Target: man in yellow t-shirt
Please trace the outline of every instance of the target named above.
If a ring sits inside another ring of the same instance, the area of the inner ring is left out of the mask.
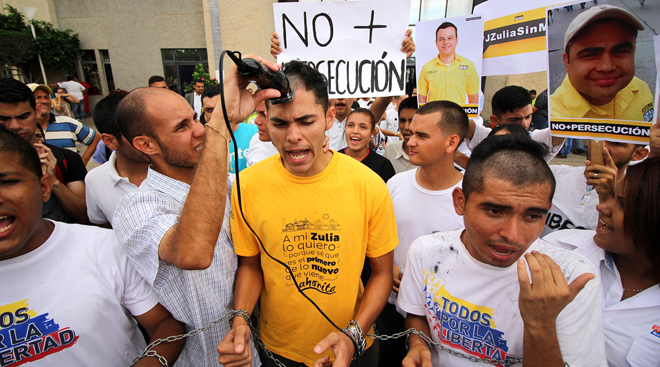
[[[424,65],[420,73],[418,84],[419,102],[421,104],[437,100],[448,100],[460,104],[466,104],[466,98],[469,103],[478,103],[479,83],[479,76],[474,65],[471,61],[455,52],[458,43],[457,28],[452,22],[444,22],[436,29],[436,45],[439,55]]]
[[[242,171],[240,177],[242,213],[239,206],[237,187],[232,191],[232,234],[235,251],[239,256],[234,295],[234,307],[251,312],[260,296],[260,336],[267,349],[287,366],[312,365],[317,361],[324,363],[333,358],[336,366],[348,366],[355,351],[353,340],[336,330],[296,288],[294,278],[300,287],[336,325],[344,329],[353,319],[361,326],[361,337],[365,337],[385,304],[392,286],[393,250],[398,243],[393,207],[386,185],[378,176],[360,162],[332,151],[323,152],[324,133],[334,123],[334,109],[328,106],[327,88],[323,76],[308,65],[298,62],[289,62],[284,70],[295,93],[293,101],[268,106],[270,136],[279,153]],[[249,331],[243,318],[238,317],[233,320],[233,327],[219,347],[221,364],[240,360]],[[364,288],[360,276],[365,256],[371,259],[372,275]],[[362,365],[373,365],[374,352],[368,339],[366,353],[357,361]],[[262,362],[264,366],[275,365],[265,353]],[[291,267],[291,274],[268,254]]]
[[[634,15],[623,9],[611,5],[603,4],[591,8],[574,19],[569,26],[564,37],[564,51],[563,58],[567,74],[561,85],[550,97],[551,117],[616,119],[652,122],[654,110],[653,96],[647,83],[635,76],[635,53],[637,32],[645,28]]]

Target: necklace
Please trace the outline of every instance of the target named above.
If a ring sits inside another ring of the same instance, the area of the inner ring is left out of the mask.
[[[645,290],[646,289],[629,289],[623,288],[624,291],[635,292],[641,292]]]

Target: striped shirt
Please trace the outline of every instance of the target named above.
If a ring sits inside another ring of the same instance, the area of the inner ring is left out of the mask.
[[[64,116],[55,115],[51,113],[50,115],[50,119],[46,128],[45,135],[46,142],[52,145],[69,150],[76,151],[76,141],[86,145],[89,145],[94,139],[96,132],[75,119]]]
[[[229,218],[231,211],[228,199],[224,215],[221,232],[217,241],[211,266],[204,270],[183,270],[159,260],[158,247],[164,235],[173,225],[177,224],[190,189],[190,185],[159,173],[150,167],[147,177],[136,191],[124,195],[118,204],[112,222],[116,235],[126,250],[133,265],[142,276],[153,286],[160,297],[160,303],[169,310],[176,319],[186,324],[187,331],[199,328],[221,317],[233,309],[233,290],[237,261],[230,238]],[[188,339],[184,349],[177,362],[176,366],[218,366],[217,346],[229,330],[229,322],[222,322],[216,326]],[[258,355],[251,342],[253,366],[260,366]],[[228,198],[231,190],[231,183],[228,179]]]

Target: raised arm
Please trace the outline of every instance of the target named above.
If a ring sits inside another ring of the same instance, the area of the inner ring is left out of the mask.
[[[226,126],[221,104],[218,103],[207,126],[202,153],[178,224],[171,227],[160,242],[159,249],[159,256],[161,260],[182,269],[191,270],[208,268],[212,263],[215,246],[222,226],[227,196],[227,181],[229,133]],[[266,98],[279,97],[281,93],[271,88],[259,91],[253,95],[246,87],[250,84],[239,76],[235,64],[227,74],[224,81],[224,91],[228,117],[231,122],[243,121],[252,113],[257,105]],[[253,55],[244,55],[258,60],[273,70],[278,70],[279,66]]]

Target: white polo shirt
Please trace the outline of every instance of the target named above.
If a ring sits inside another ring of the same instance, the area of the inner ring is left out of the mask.
[[[403,149],[404,140],[400,140],[398,141],[392,142],[386,145],[384,155],[392,164],[397,174],[403,172],[410,170],[418,166],[411,164],[408,156]]]
[[[622,301],[623,291],[622,281],[611,254],[598,247],[593,240],[596,231],[571,229],[554,232],[544,238],[548,242],[567,249],[572,250],[588,258],[598,270],[601,279],[603,298],[603,322],[605,337],[607,359],[609,366],[630,366],[634,367],[649,366],[658,366],[660,359],[660,287],[656,285]]]
[[[335,118],[334,122],[331,128],[325,132],[329,139],[329,146],[331,150],[338,151],[347,147],[347,143],[345,139],[345,130],[347,118],[341,121]]]
[[[126,193],[135,191],[139,187],[132,183],[126,178],[119,175],[116,169],[116,153],[113,152],[107,162],[100,166],[90,171],[85,178],[87,211],[90,221],[95,224],[112,223],[114,212],[119,201]]]

